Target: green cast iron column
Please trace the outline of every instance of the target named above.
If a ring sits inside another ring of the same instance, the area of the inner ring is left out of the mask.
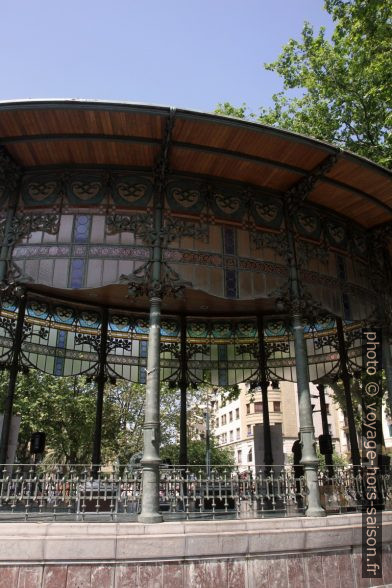
[[[23,334],[23,328],[26,305],[26,293],[23,293],[20,298],[12,351],[12,360],[9,372],[9,377],[7,394],[4,406],[3,426],[2,431],[0,445],[0,464],[5,464],[7,460],[7,457],[11,424],[17,376],[19,367],[19,360]]]
[[[108,318],[108,312],[107,308],[102,308],[102,317],[99,354],[99,371],[97,381],[97,389],[96,412],[95,427],[94,436],[92,458],[93,470],[97,475],[101,462],[101,448],[102,426],[103,406],[105,382],[105,371],[107,351]]]
[[[160,438],[160,335],[162,291],[161,276],[161,260],[162,254],[161,241],[162,219],[162,195],[159,191],[155,201],[154,220],[154,229],[155,237],[154,242],[151,274],[150,295],[149,333],[148,346],[144,432],[143,457],[141,461],[143,469],[143,488],[141,510],[138,520],[144,523],[155,523],[162,522],[163,518],[159,508],[159,466],[161,462],[159,454]]]
[[[308,493],[308,504],[305,514],[309,516],[325,516],[327,512],[321,507],[318,479],[318,460],[316,452],[316,444],[314,430],[310,392],[308,362],[304,332],[304,327],[301,314],[301,293],[299,282],[294,236],[289,213],[286,205],[285,210],[285,216],[287,232],[289,272],[292,305],[291,314],[295,353],[299,410],[300,434],[302,449],[302,457],[301,462],[304,467],[304,472]]]
[[[355,424],[354,414],[352,401],[351,390],[350,375],[347,367],[348,363],[348,358],[344,335],[343,324],[342,319],[338,317],[336,321],[338,340],[338,348],[340,359],[341,377],[344,387],[347,415],[349,430],[349,435],[351,450],[351,457],[355,475],[359,474],[359,467],[361,463],[357,434]]]
[[[269,473],[270,467],[273,463],[271,435],[268,400],[268,388],[269,382],[267,376],[267,361],[265,345],[264,328],[263,319],[260,315],[257,320],[258,324],[259,360],[260,383],[262,395],[263,427],[264,453],[264,464],[266,466],[266,473]]]
[[[180,465],[186,466],[188,461],[187,448],[187,388],[188,384],[187,377],[187,361],[186,338],[186,317],[181,314],[180,321],[181,336],[180,345],[180,383],[180,440],[179,461]]]

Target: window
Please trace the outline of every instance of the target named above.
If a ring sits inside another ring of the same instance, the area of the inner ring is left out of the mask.
[[[229,413],[229,422],[232,422],[233,420],[233,413],[231,410]]]
[[[261,413],[262,411],[262,402],[255,402],[254,405],[254,412],[257,413]]]
[[[239,412],[239,408],[236,408],[236,419],[239,419],[239,415],[240,417]]]
[[[236,439],[239,440],[240,438],[240,428],[237,428],[236,431]]]
[[[234,432],[232,429],[230,432],[230,442],[233,442],[234,440]]]
[[[330,413],[330,405],[328,404],[326,404],[326,414],[329,415]]]
[[[272,389],[275,390],[279,390],[280,388],[280,384],[278,380],[274,380],[273,382],[272,380]]]
[[[221,420],[221,424],[222,426],[226,424],[226,415],[222,415]]]
[[[274,401],[273,404],[273,411],[276,412],[281,412],[281,402],[279,401]]]
[[[250,404],[248,404],[250,403],[246,404],[246,413],[249,414],[250,414]]]
[[[242,450],[238,450],[237,453],[237,463],[240,464],[242,463]]]
[[[248,437],[252,435],[252,432],[251,425],[247,425],[247,435]]]
[[[219,425],[219,420],[218,416],[215,420],[215,425],[218,429]]]
[[[247,459],[248,463],[253,461],[253,455],[252,448],[249,448]]]

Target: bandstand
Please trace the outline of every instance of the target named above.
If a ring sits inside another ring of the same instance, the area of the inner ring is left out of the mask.
[[[6,464],[16,380],[20,371],[34,368],[56,376],[85,375],[97,383],[96,420],[91,463],[98,467],[101,462],[101,426],[105,383],[119,378],[146,384],[143,469],[143,492],[139,523],[161,522],[159,499],[159,393],[162,380],[179,387],[181,400],[180,463],[187,465],[186,402],[187,388],[203,383],[225,387],[245,382],[262,389],[265,455],[263,466],[272,466],[268,405],[268,383],[283,379],[297,383],[303,462],[307,489],[307,516],[324,516],[320,500],[309,382],[323,386],[334,378],[344,381],[353,467],[361,465],[350,392],[350,379],[362,370],[361,328],[376,324],[383,332],[383,361],[388,389],[392,391],[392,367],[390,354],[391,294],[392,183],[389,171],[364,159],[314,139],[237,119],[165,107],[75,100],[0,102],[1,306],[0,331],[0,363],[10,373],[1,441],[0,463]]]

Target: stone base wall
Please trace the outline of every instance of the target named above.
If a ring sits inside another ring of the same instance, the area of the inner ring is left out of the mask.
[[[314,518],[209,522],[164,523],[156,525],[118,523],[2,523],[0,543],[0,588],[204,588],[341,588],[355,588],[375,586],[392,586],[392,513],[383,513],[383,579],[361,579],[361,515],[342,515],[320,519]]]

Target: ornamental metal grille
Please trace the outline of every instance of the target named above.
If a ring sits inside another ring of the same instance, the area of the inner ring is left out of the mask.
[[[102,318],[102,309],[88,305],[76,304],[28,293],[19,365],[22,370],[32,367],[49,374],[60,376],[86,375],[94,377],[98,374]],[[257,318],[252,317],[210,319],[212,318],[186,317],[186,348],[188,381],[193,384],[204,383],[225,387],[253,380],[259,368]],[[106,352],[106,374],[108,378],[119,378],[138,383],[146,383],[146,372],[149,326],[147,314],[121,311],[110,309],[108,315],[108,336]],[[306,324],[304,329],[309,365],[309,380],[314,382],[326,377],[339,376],[339,358],[335,318],[325,318],[314,324]],[[289,321],[281,317],[263,317],[268,375],[271,380],[296,381],[295,357],[293,335]],[[180,316],[164,316],[161,323],[161,377],[163,381],[177,382],[180,377]],[[0,314],[0,361],[3,368],[10,365],[13,340],[18,310],[18,300],[12,297],[4,297]],[[360,323],[345,321],[345,333],[350,372],[355,373],[361,369]]]

